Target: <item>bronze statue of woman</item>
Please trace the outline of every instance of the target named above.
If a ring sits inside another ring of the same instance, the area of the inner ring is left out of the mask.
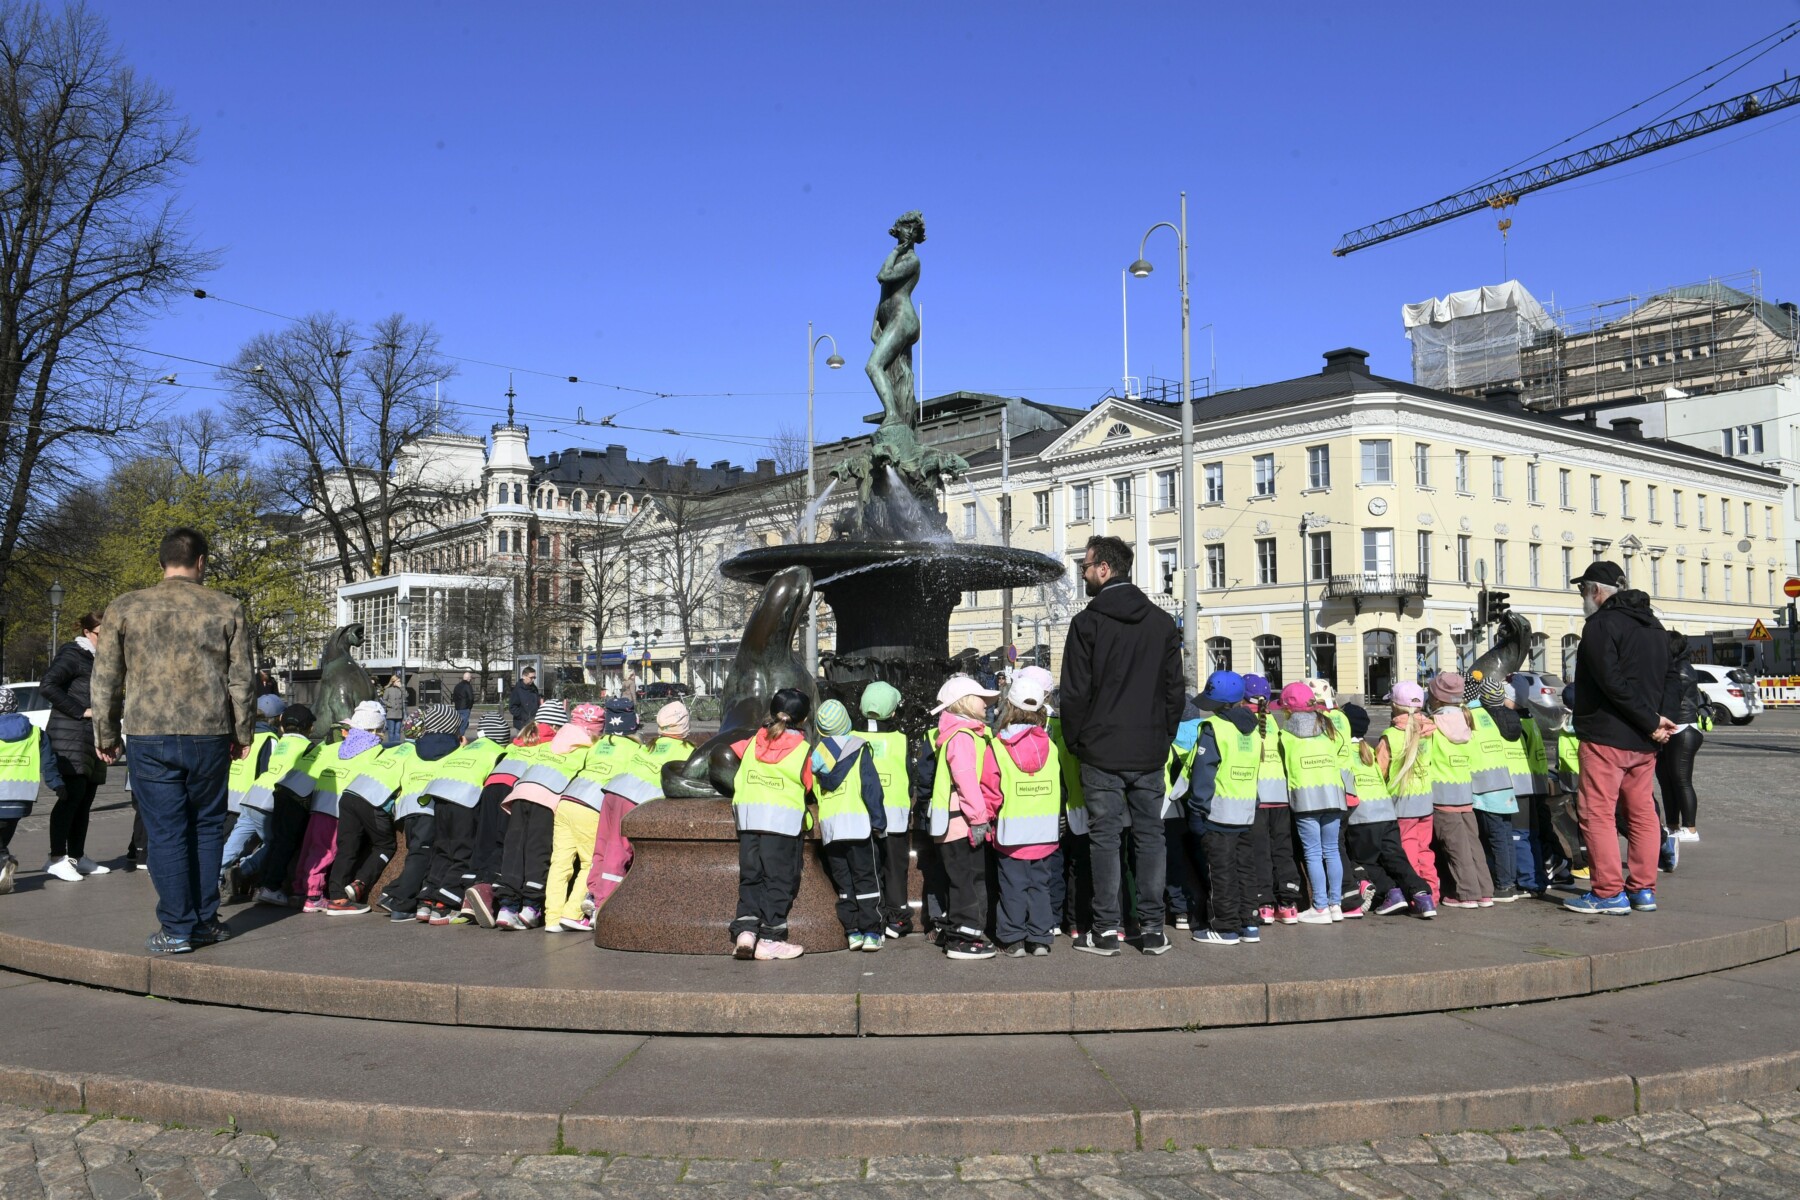
[[[864,369],[884,407],[882,425],[912,425],[916,411],[911,354],[920,334],[920,320],[910,298],[919,277],[920,265],[913,248],[925,240],[925,228],[921,212],[911,210],[899,217],[888,233],[899,243],[886,259],[877,275],[882,290],[871,332],[874,347]]]

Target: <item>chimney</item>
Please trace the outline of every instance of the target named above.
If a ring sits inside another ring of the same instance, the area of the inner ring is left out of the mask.
[[[719,460],[710,466],[710,470],[721,471],[729,471],[733,464],[728,460]]]
[[[1352,347],[1345,347],[1324,353],[1325,367],[1320,374],[1352,373],[1367,376],[1371,374],[1367,365],[1368,351]]]
[[[1643,438],[1642,427],[1643,422],[1640,418],[1632,417],[1621,417],[1610,419],[1609,424],[1613,431],[1625,437],[1641,440]]]
[[[627,459],[627,449],[624,445],[611,444],[606,447],[605,456],[609,462],[624,463]]]
[[[1496,407],[1514,411],[1523,411],[1524,407],[1521,390],[1517,384],[1501,384],[1484,389],[1483,398]]]
[[[755,473],[758,478],[766,478],[773,477],[776,473],[776,465],[775,460],[767,458],[756,459],[756,468]]]
[[[1596,410],[1589,410],[1583,414],[1581,423],[1590,427],[1598,427],[1598,418]]]

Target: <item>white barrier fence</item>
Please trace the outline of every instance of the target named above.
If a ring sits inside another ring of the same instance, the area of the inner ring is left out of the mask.
[[[1800,675],[1760,677],[1755,680],[1758,692],[1765,705],[1772,707],[1800,707]]]

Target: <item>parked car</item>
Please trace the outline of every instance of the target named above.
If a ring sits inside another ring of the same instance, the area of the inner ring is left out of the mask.
[[[691,696],[691,689],[687,684],[676,682],[653,682],[640,689],[639,700],[672,699]]]
[[[1740,668],[1728,668],[1720,665],[1695,663],[1693,668],[1698,678],[1699,688],[1718,716],[1728,717],[1733,725],[1748,725],[1765,707],[1752,676]]]
[[[1527,690],[1526,697],[1528,701],[1535,700],[1541,703],[1559,703],[1566,684],[1557,674],[1521,671],[1510,674],[1507,681],[1516,689],[1522,681]]]
[[[40,730],[45,730],[51,710],[49,701],[40,694],[40,685],[36,682],[22,682],[4,685],[13,689],[19,712],[25,715],[30,722]]]

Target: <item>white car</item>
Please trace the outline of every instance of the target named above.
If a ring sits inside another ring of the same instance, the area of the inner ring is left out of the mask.
[[[45,730],[51,710],[48,700],[42,697],[39,684],[35,682],[21,682],[5,685],[13,690],[17,704],[18,711],[40,730]]]
[[[1698,678],[1699,690],[1713,707],[1717,715],[1728,717],[1733,725],[1747,725],[1764,710],[1764,703],[1761,699],[1753,677],[1741,669],[1711,664],[1696,664],[1692,666]]]
[[[1527,690],[1527,700],[1553,706],[1560,705],[1565,685],[1562,679],[1554,674],[1525,671],[1517,671],[1508,676],[1508,683],[1516,689],[1522,682]]]

